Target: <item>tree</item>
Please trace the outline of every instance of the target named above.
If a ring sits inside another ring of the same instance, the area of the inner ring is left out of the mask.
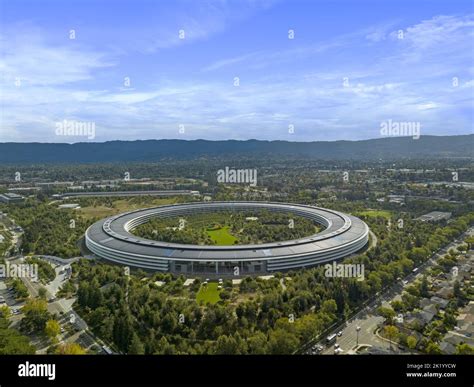
[[[130,315],[124,311],[120,316],[116,316],[113,328],[113,338],[115,343],[120,350],[124,352],[128,352],[128,348],[130,344],[133,332],[133,327]]]
[[[299,342],[298,338],[292,333],[286,331],[282,329],[277,329],[271,332],[270,331],[269,344],[269,352],[272,354],[292,354],[298,348]]]
[[[337,310],[337,305],[335,301],[336,300],[330,299],[323,302],[321,309],[322,312],[326,313],[331,316],[334,316]]]
[[[134,333],[131,341],[128,353],[131,354],[143,354],[145,353],[144,346],[140,339],[136,333]]]
[[[103,300],[102,292],[101,292],[99,284],[96,278],[91,284],[88,290],[88,295],[87,306],[92,307],[90,308],[94,309],[100,306]]]
[[[387,323],[390,324],[393,322],[393,319],[395,316],[396,315],[394,310],[390,308],[381,306],[378,309],[378,313],[383,317],[385,318]]]
[[[6,305],[4,305],[0,307],[0,318],[8,319],[10,317],[11,313],[10,308]]]
[[[408,336],[406,342],[407,340],[407,344],[408,348],[413,349],[415,349],[416,348],[417,340],[414,336]]]
[[[429,296],[428,281],[426,276],[424,275],[420,284],[420,296],[424,297],[428,297]]]
[[[0,355],[16,355],[35,354],[36,350],[35,346],[31,344],[28,337],[22,335],[15,329],[8,328],[9,323],[7,319],[3,318],[0,318]]]
[[[234,337],[225,335],[223,335],[218,338],[216,345],[215,354],[223,355],[226,354],[241,354],[240,349],[237,342]]]
[[[456,350],[456,354],[465,355],[474,355],[474,347],[471,346],[466,343],[461,343],[457,345]]]
[[[264,354],[266,353],[267,341],[267,337],[263,332],[257,331],[256,333],[251,336],[247,339],[248,349],[248,353],[257,355],[258,354]]]
[[[46,335],[52,340],[54,341],[55,340],[57,335],[59,335],[60,331],[60,326],[58,322],[58,321],[51,319],[46,322],[45,331]]]
[[[46,299],[46,295],[47,293],[46,289],[44,287],[40,287],[38,291],[38,297],[42,299]]]
[[[323,324],[321,319],[317,315],[313,314],[308,314],[297,319],[294,325],[297,333],[302,341],[307,341],[311,339],[322,331]]]
[[[390,303],[393,309],[397,312],[402,312],[404,309],[404,305],[402,301],[398,300],[395,300]]]
[[[47,309],[47,301],[40,299],[29,299],[26,303],[22,310],[23,310],[25,317],[21,321],[21,327],[28,331],[43,332],[45,328],[46,323],[50,318],[50,314]]]
[[[425,352],[428,354],[441,354],[441,352],[440,348],[438,344],[431,341],[429,341],[427,347],[426,345]]]
[[[384,327],[384,330],[385,334],[390,341],[390,348],[394,338],[396,338],[399,332],[398,328],[392,325],[388,325]]]
[[[379,292],[382,288],[382,281],[379,274],[375,271],[373,271],[369,273],[368,278],[368,283],[373,292]]]
[[[86,353],[86,352],[79,344],[75,343],[64,343],[66,344],[59,345],[57,349],[57,353],[59,354],[66,355],[81,355]]]
[[[84,281],[79,284],[78,293],[77,291],[79,305],[83,307],[87,306],[89,301],[89,284]]]

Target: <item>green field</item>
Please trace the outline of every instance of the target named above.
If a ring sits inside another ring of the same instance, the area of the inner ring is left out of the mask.
[[[113,201],[113,207],[108,207],[104,205],[85,206],[79,209],[80,213],[87,219],[98,218],[103,218],[117,214],[123,212],[135,210],[146,207],[158,206],[163,205],[172,204],[176,202],[176,198],[156,198],[144,204],[140,202],[137,198],[128,198],[126,199],[119,199]],[[132,199],[136,199],[133,202]]]
[[[238,240],[237,238],[230,233],[228,225],[223,227],[215,230],[206,230],[207,233],[210,237],[215,243],[217,245],[234,245],[234,242]]]
[[[218,285],[218,283],[212,282],[205,285],[201,285],[201,287],[196,296],[196,300],[199,304],[202,300],[204,304],[208,303],[213,304],[217,303],[220,299],[220,290],[217,289]]]
[[[382,217],[388,219],[391,217],[391,213],[389,211],[381,210],[366,210],[368,211],[364,211],[358,212],[357,211],[356,216],[377,217]]]

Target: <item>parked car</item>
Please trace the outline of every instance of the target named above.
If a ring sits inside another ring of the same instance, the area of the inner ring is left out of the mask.
[[[318,344],[319,345],[315,345],[312,349],[313,354],[318,354],[322,352],[324,348],[322,345]]]

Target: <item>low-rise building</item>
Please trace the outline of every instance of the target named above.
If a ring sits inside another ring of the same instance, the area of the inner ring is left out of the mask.
[[[60,209],[79,209],[80,207],[80,205],[76,203],[65,203],[67,204],[62,204],[57,207]]]
[[[0,194],[0,202],[9,203],[7,204],[15,203],[19,203],[24,201],[25,199],[24,197],[20,195],[15,193],[9,192],[10,193],[6,193]]]
[[[445,309],[447,306],[449,302],[448,300],[435,296],[432,296],[430,300],[434,305],[438,306],[439,309]]]
[[[451,217],[451,212],[432,211],[432,212],[423,215],[415,219],[415,220],[419,220],[423,222],[437,222],[443,220],[449,220]]]

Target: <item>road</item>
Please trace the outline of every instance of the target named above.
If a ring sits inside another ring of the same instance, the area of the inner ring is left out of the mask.
[[[89,333],[87,323],[73,310],[72,306],[75,302],[75,298],[68,299],[58,298],[51,301],[51,297],[56,297],[56,293],[68,278],[65,268],[70,267],[71,260],[63,260],[59,258],[56,262],[57,266],[53,264],[56,274],[55,279],[49,283],[45,285],[33,282],[31,278],[25,277],[20,278],[27,288],[30,295],[34,297],[38,296],[40,286],[46,288],[46,299],[50,300],[47,307],[49,312],[58,316],[58,321],[63,329],[63,333],[59,337],[61,342],[78,342],[85,349],[94,345],[98,347],[102,347],[101,343],[97,342],[93,335]],[[23,257],[14,257],[9,259],[11,263],[23,263]],[[13,324],[18,324],[22,317],[21,313],[20,315],[16,315],[11,317]],[[5,297],[9,305],[15,302],[12,295],[12,301]],[[76,332],[72,334],[68,333],[68,327],[70,327]],[[41,348],[36,352],[41,353],[46,352],[46,348]],[[48,257],[49,262],[50,260],[55,257]],[[22,306],[17,303],[18,309]],[[0,286],[0,293],[2,293],[2,287]],[[4,284],[2,281],[0,285]]]
[[[363,344],[382,347],[389,347],[388,342],[384,341],[377,337],[374,333],[378,325],[382,323],[384,318],[375,314],[372,314],[379,305],[389,306],[390,301],[401,296],[404,288],[410,285],[420,276],[436,263],[436,261],[451,249],[456,248],[462,244],[464,239],[474,234],[474,227],[469,229],[454,241],[450,242],[449,244],[432,255],[432,257],[418,267],[417,271],[410,274],[403,279],[406,283],[398,281],[391,287],[385,291],[373,302],[366,308],[361,311],[352,319],[336,329],[331,333],[336,333],[342,330],[342,336],[337,338],[336,342],[344,352],[341,353],[352,353],[357,344],[357,334],[356,328],[360,326],[358,341],[358,345]],[[334,343],[323,350],[321,354],[334,354]],[[324,342],[325,338],[318,343],[324,346]]]
[[[384,318],[376,315],[366,314],[366,317],[362,316],[354,319],[342,330],[342,336],[337,338],[336,342],[344,352],[342,353],[347,353],[353,350],[357,342],[357,332],[356,328],[360,327],[358,342],[360,344],[383,346],[384,342],[377,337],[374,333],[378,326],[383,322]],[[321,354],[334,354],[334,344],[324,350]]]

